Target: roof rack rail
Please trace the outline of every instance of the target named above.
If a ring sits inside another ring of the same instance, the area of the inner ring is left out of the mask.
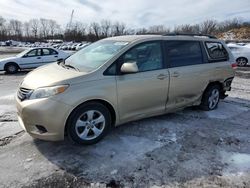
[[[205,37],[213,39],[218,39],[216,37],[211,35],[205,34],[196,34],[182,33],[168,33],[163,35],[164,36],[190,36],[197,37],[195,36],[200,37]]]

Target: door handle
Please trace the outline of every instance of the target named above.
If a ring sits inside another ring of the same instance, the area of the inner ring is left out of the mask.
[[[55,55],[57,56],[53,56],[57,58],[59,56]]]
[[[166,78],[168,76],[164,74],[161,74],[157,76],[157,79],[162,80]]]
[[[37,59],[41,59],[41,57],[37,57]]]
[[[180,73],[179,75],[179,72],[173,72],[172,77],[179,77]]]

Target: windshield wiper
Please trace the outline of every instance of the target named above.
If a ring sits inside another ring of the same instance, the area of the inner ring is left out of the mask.
[[[60,65],[65,68],[70,69],[68,68],[73,69],[80,72],[81,71],[77,68],[71,65],[67,64],[65,64],[65,60],[60,60],[59,62],[58,60],[58,65]]]
[[[70,68],[76,70],[80,72],[81,71],[77,68],[71,65],[63,63],[65,64],[61,65],[66,68]]]

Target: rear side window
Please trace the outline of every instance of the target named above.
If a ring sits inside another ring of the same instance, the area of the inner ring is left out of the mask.
[[[43,55],[50,55],[50,53],[49,49],[43,49]]]
[[[228,60],[228,54],[226,50],[222,44],[218,42],[205,42],[205,45],[207,49],[210,60],[215,61],[224,61]]]
[[[170,63],[170,67],[176,67],[192,65],[201,64],[203,63],[203,58],[201,49],[200,44],[200,42],[196,41],[166,41],[165,44],[167,52],[167,59],[168,59]]]
[[[43,49],[43,55],[57,55],[58,54],[55,50],[51,49]]]
[[[50,50],[50,54],[53,55],[57,55],[58,53],[58,52],[52,49],[48,49]]]

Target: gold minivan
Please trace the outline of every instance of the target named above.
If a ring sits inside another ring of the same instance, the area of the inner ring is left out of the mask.
[[[224,93],[230,90],[234,74],[234,58],[224,43],[212,36],[188,35],[141,35],[112,37],[98,41],[77,52],[65,60],[38,68],[28,74],[21,83],[16,96],[16,103],[20,125],[32,136],[36,138],[53,141],[62,140],[66,134],[72,141],[82,144],[92,144],[97,142],[107,134],[111,128],[130,121],[171,112],[190,106],[198,105],[205,110],[213,110],[217,107],[219,100],[228,96]]]

